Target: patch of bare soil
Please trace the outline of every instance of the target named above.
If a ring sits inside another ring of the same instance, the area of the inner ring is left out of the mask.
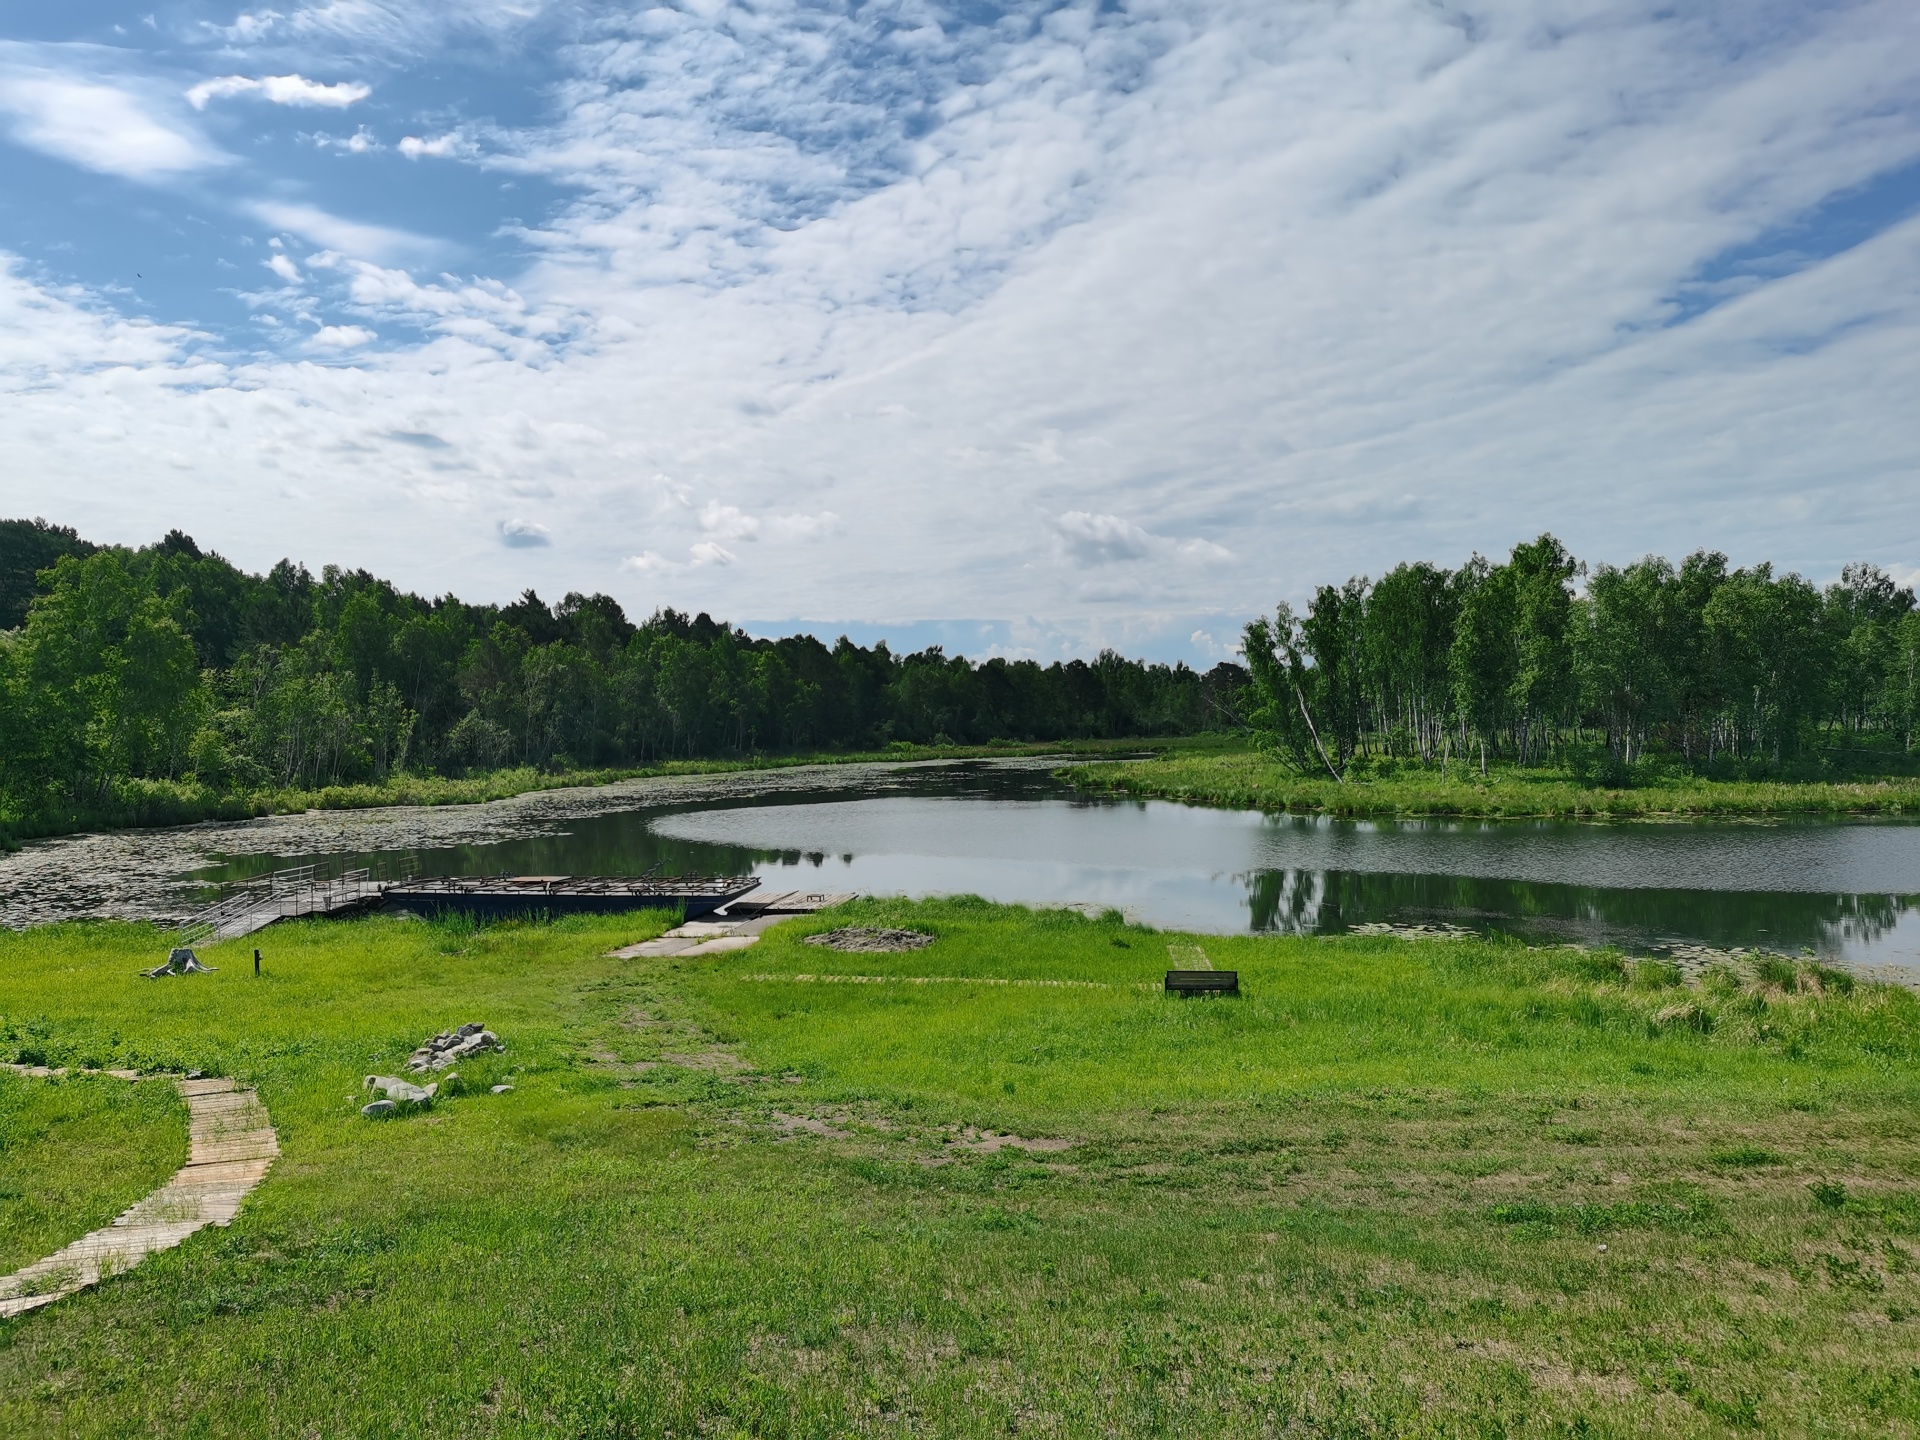
[[[746,1061],[731,1051],[718,1046],[693,1053],[663,1053],[660,1057],[661,1062],[688,1069],[716,1074],[737,1074],[752,1068]]]
[[[837,1139],[851,1139],[854,1132],[840,1128],[824,1120],[810,1116],[796,1116],[775,1109],[771,1114],[771,1119],[784,1137],[803,1132],[826,1138]]]
[[[949,1149],[986,1154],[996,1153],[1006,1148],[1014,1148],[1033,1153],[1060,1153],[1073,1147],[1075,1141],[1063,1138],[1029,1138],[1009,1133],[999,1133],[967,1126],[946,1142]]]
[[[819,946],[845,953],[907,952],[926,948],[934,942],[934,935],[916,930],[852,926],[806,937],[803,943],[812,946]]]

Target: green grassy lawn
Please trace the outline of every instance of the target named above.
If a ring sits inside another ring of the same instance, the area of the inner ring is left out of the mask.
[[[1060,913],[951,901],[868,903],[781,926],[754,948],[709,958],[611,961],[604,952],[663,928],[660,916],[471,930],[390,919],[290,925],[260,935],[267,972],[256,980],[241,945],[209,949],[217,974],[153,983],[132,975],[165,941],[145,927],[77,924],[0,937],[0,1047],[63,1060],[202,1067],[258,1086],[284,1153],[231,1230],[208,1230],[128,1274],[0,1328],[0,1434],[31,1435],[1659,1435],[1920,1433],[1920,1000],[1790,964],[1689,989],[1655,965],[1505,943],[1181,937]],[[509,1048],[466,1071],[472,1090],[404,1120],[362,1120],[360,1077],[393,1070],[427,1033],[469,1019],[488,1022]],[[1241,972],[1243,999],[1177,1001],[1158,992],[1171,940]],[[937,942],[905,954],[837,954],[800,938],[852,919],[927,929]]]
[[[104,1224],[162,1182],[185,1162],[187,1151],[187,1111],[175,1089],[163,1079],[136,1083],[104,1075],[31,1078],[0,1071],[0,1276],[39,1259]]]
[[[1472,765],[1454,763],[1443,780],[1438,768],[1403,767],[1390,773],[1358,775],[1337,784],[1330,775],[1300,774],[1258,751],[1221,749],[1212,752],[1170,753],[1151,760],[1066,768],[1062,774],[1079,788],[1223,807],[1353,816],[1367,815],[1603,818],[1817,814],[1920,815],[1920,779],[1910,776],[1850,781],[1749,781],[1667,778],[1623,788],[1584,783],[1565,771],[1494,767],[1484,781]]]

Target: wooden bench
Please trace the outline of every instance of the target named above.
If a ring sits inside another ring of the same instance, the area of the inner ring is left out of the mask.
[[[1168,970],[1165,977],[1165,993],[1187,996],[1219,994],[1238,996],[1240,992],[1237,971],[1225,970]]]

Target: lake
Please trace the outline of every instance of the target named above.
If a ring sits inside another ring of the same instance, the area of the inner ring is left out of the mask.
[[[17,924],[62,914],[181,914],[222,885],[288,864],[328,859],[341,866],[414,859],[425,873],[635,874],[658,865],[662,873],[756,874],[775,887],[906,894],[971,893],[1002,901],[1112,907],[1148,924],[1211,932],[1343,933],[1358,924],[1453,925],[1645,950],[1680,944],[1812,952],[1859,967],[1894,966],[1920,979],[1920,824],[1881,821],[1611,822],[1354,821],[1221,810],[1078,794],[1051,777],[1052,762],[1010,761],[828,767],[633,782],[467,807],[317,814],[47,842],[0,861],[0,922]]]

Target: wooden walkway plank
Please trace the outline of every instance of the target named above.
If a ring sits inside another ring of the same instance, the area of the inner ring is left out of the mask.
[[[248,1193],[263,1179],[278,1154],[277,1137],[267,1112],[255,1093],[227,1079],[181,1079],[174,1082],[189,1107],[190,1160],[170,1179],[112,1221],[42,1260],[0,1279],[0,1319],[21,1315],[137,1265],[149,1254],[174,1247],[208,1224],[230,1225]],[[17,1073],[41,1077],[67,1073],[45,1067],[7,1066]],[[118,1078],[137,1079],[137,1071],[107,1071]]]

